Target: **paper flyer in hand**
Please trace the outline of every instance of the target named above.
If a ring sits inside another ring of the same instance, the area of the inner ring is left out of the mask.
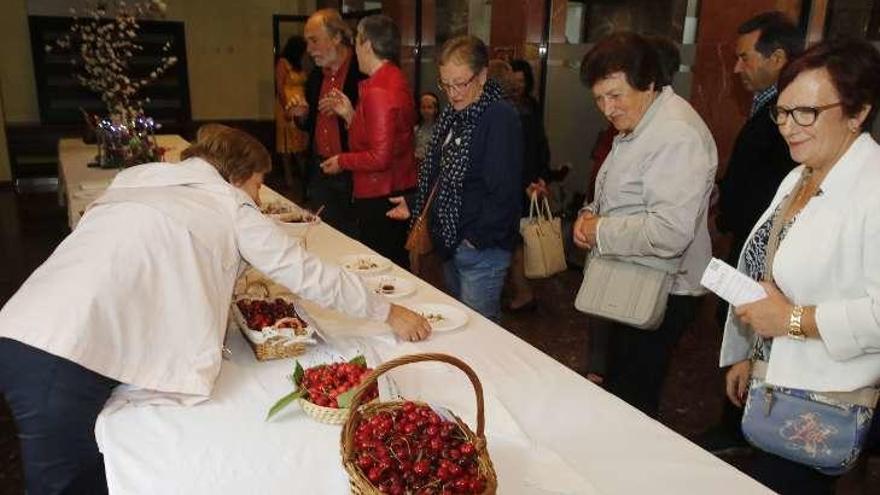
[[[765,298],[767,294],[760,284],[723,261],[712,257],[701,278],[701,284],[708,289],[735,307]]]

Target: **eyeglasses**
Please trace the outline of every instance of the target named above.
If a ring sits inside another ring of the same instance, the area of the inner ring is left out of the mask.
[[[477,77],[478,73],[474,73],[466,82],[460,83],[444,83],[442,80],[438,79],[437,83],[439,88],[446,93],[450,93],[454,92],[459,93],[465,90],[474,80]]]
[[[785,124],[789,116],[793,118],[795,123],[804,127],[812,126],[816,121],[820,113],[826,110],[842,105],[842,101],[841,102],[815,107],[802,106],[789,109],[779,106],[774,106],[769,108],[770,117],[773,122],[780,126]]]

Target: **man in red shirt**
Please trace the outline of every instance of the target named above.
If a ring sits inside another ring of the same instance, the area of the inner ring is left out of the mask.
[[[324,221],[346,234],[356,238],[357,234],[352,205],[352,178],[349,172],[333,175],[325,174],[320,167],[321,162],[348,150],[348,134],[345,122],[333,112],[333,98],[327,98],[334,90],[342,91],[355,106],[358,100],[358,82],[365,77],[359,70],[353,57],[351,28],[335,9],[320,9],[311,16],[305,26],[304,33],[307,43],[307,51],[314,61],[316,66],[309,75],[306,83],[305,100],[294,102],[292,112],[298,125],[310,134],[310,159],[307,168],[307,197],[309,205],[314,208],[323,207],[321,216]]]

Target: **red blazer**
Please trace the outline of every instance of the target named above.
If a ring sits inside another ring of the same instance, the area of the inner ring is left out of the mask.
[[[341,168],[352,171],[353,181],[353,194],[355,198],[369,198],[386,196],[393,192],[399,192],[415,187],[417,182],[417,170],[414,153],[414,127],[416,123],[415,104],[407,81],[401,70],[393,63],[385,63],[369,78],[359,83],[359,99],[349,130],[349,152],[340,154],[338,160]]]

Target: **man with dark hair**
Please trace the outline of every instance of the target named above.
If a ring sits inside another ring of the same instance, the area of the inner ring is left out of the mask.
[[[344,121],[331,110],[335,98],[326,98],[335,90],[342,91],[356,107],[358,99],[358,83],[366,77],[358,69],[358,64],[353,60],[352,31],[336,9],[321,9],[310,16],[304,29],[308,52],[316,64],[306,80],[305,101],[294,102],[292,111],[298,125],[310,134],[309,161],[307,168],[307,187],[308,203],[314,208],[323,207],[322,219],[347,235],[356,238],[357,232],[352,205],[352,179],[350,171],[334,175],[325,174],[319,166],[323,161],[348,150],[348,132]]]
[[[720,183],[720,211],[717,228],[733,235],[731,255],[734,266],[744,241],[755,221],[770,202],[781,180],[794,166],[785,143],[768,114],[768,108],[775,104],[777,96],[776,82],[783,67],[802,50],[803,41],[796,26],[779,11],[762,13],[740,25],[736,48],[737,61],[733,72],[739,75],[744,87],[754,94],[748,120],[739,133],[724,177]]]
[[[737,136],[723,179],[719,183],[720,194],[719,203],[720,211],[716,221],[718,230],[731,236],[732,240],[727,262],[736,266],[745,241],[755,223],[770,203],[781,181],[796,164],[791,159],[788,148],[776,125],[770,118],[768,109],[776,104],[778,93],[776,84],[783,67],[801,52],[804,40],[797,27],[781,12],[773,11],[760,14],[743,23],[739,28],[736,44],[736,63],[734,71],[740,78],[744,87],[753,94],[749,117]],[[697,439],[697,443],[715,454],[732,453],[748,446],[739,428],[743,411],[725,400],[721,422]],[[719,324],[723,326],[728,310],[728,305],[722,302],[719,306]]]

